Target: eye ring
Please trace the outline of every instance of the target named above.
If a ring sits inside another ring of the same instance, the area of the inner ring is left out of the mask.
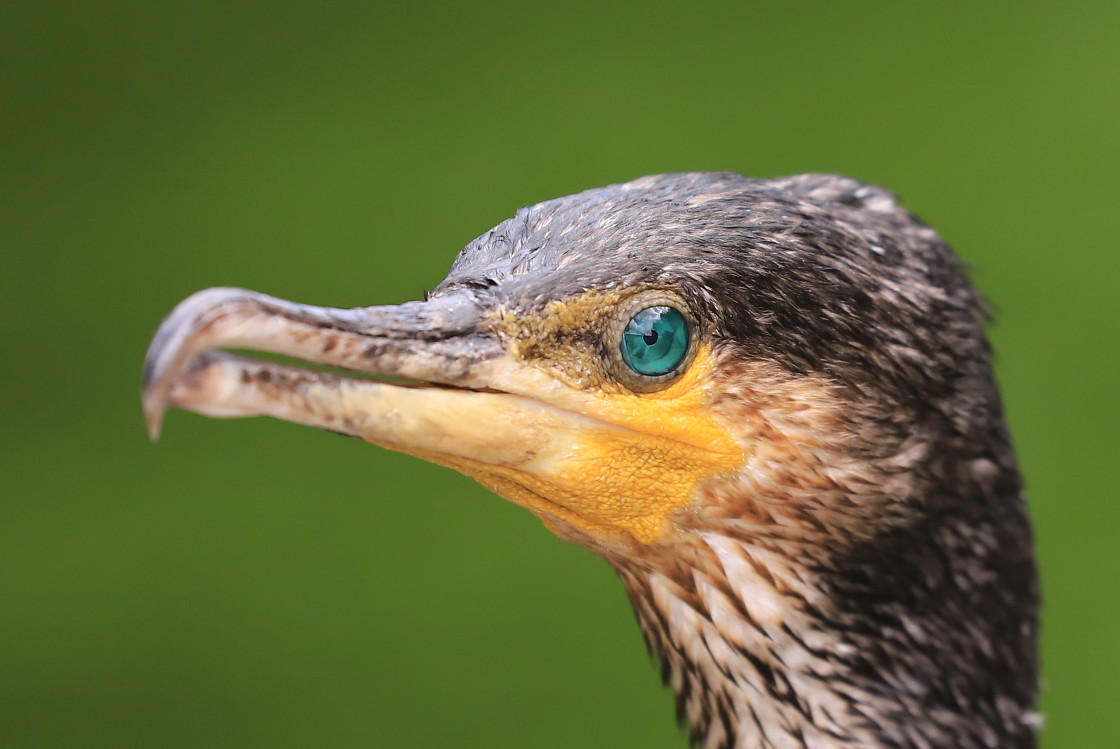
[[[697,327],[688,306],[676,295],[665,291],[637,295],[619,308],[607,330],[604,343],[604,358],[611,375],[630,390],[636,392],[653,392],[665,388],[683,372],[692,361],[697,343]]]

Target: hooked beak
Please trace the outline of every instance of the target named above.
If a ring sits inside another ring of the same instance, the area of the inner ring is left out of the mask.
[[[524,464],[526,440],[551,422],[539,408],[527,407],[525,397],[498,391],[510,368],[494,364],[509,361],[504,347],[496,337],[479,329],[481,311],[469,296],[462,295],[396,306],[338,309],[298,304],[243,289],[215,288],[196,293],[178,305],[160,327],[150,347],[144,366],[143,405],[151,438],[158,438],[164,411],[171,406],[214,417],[269,416],[346,434],[409,452],[430,452],[502,465]],[[367,375],[406,378],[405,382],[390,383],[247,358],[219,350],[233,348],[278,354]],[[511,428],[520,430],[514,447],[508,439]]]

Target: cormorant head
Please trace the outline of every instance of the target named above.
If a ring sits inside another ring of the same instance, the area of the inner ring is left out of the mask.
[[[214,416],[269,415],[351,435],[454,468],[538,515],[552,531],[604,555],[625,580],[645,632],[700,737],[745,735],[721,723],[749,682],[781,702],[846,715],[859,695],[875,706],[846,723],[851,736],[877,736],[868,725],[897,724],[929,703],[959,713],[961,700],[982,701],[992,724],[1024,726],[1033,701],[1034,583],[1029,536],[982,327],[983,307],[950,249],[882,189],[837,176],[806,175],[770,181],[706,173],[648,177],[530,206],[469,244],[425,302],[344,310],[298,305],[243,290],[214,288],[189,297],[163,323],[151,347],[145,372],[145,406],[153,436],[168,404]],[[946,635],[920,658],[972,659],[970,668],[922,681],[918,661],[899,658],[885,631],[925,641],[957,618],[985,617],[980,638]],[[970,694],[987,686],[956,683],[961,672],[1006,682],[1024,670],[1008,659],[1028,660],[1029,676],[1008,705]],[[259,349],[359,373],[403,379],[380,381],[242,358],[218,349]],[[732,677],[713,651],[683,654],[705,636],[707,625],[744,658],[742,679]],[[890,667],[904,697],[883,697],[868,674]],[[799,652],[812,668],[784,684],[773,674]],[[849,696],[832,703],[817,682],[843,673]]]

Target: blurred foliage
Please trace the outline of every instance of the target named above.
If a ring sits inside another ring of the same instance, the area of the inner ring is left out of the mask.
[[[997,309],[1000,374],[1031,493],[1045,584],[1046,747],[1120,746],[1120,724],[1110,718],[1119,659],[1120,506],[1112,488],[1118,443],[1116,198],[1120,5],[1102,2],[850,3],[278,3],[12,2],[0,9],[0,214],[4,487],[0,523],[0,743],[14,747],[385,746],[684,747],[619,585],[598,558],[555,540],[530,516],[450,472],[323,433],[259,419],[221,423],[173,412],[160,445],[147,443],[138,402],[139,368],[150,334],[175,301],[206,285],[239,285],[298,300],[342,306],[405,301],[434,286],[461,245],[526,203],[664,170],[730,169],[765,177],[810,170],[843,172],[891,187],[959,249]]]

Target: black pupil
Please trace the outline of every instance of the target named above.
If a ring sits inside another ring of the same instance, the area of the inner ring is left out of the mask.
[[[657,343],[659,337],[657,331],[651,330],[643,335],[643,340],[645,344],[651,346]]]

